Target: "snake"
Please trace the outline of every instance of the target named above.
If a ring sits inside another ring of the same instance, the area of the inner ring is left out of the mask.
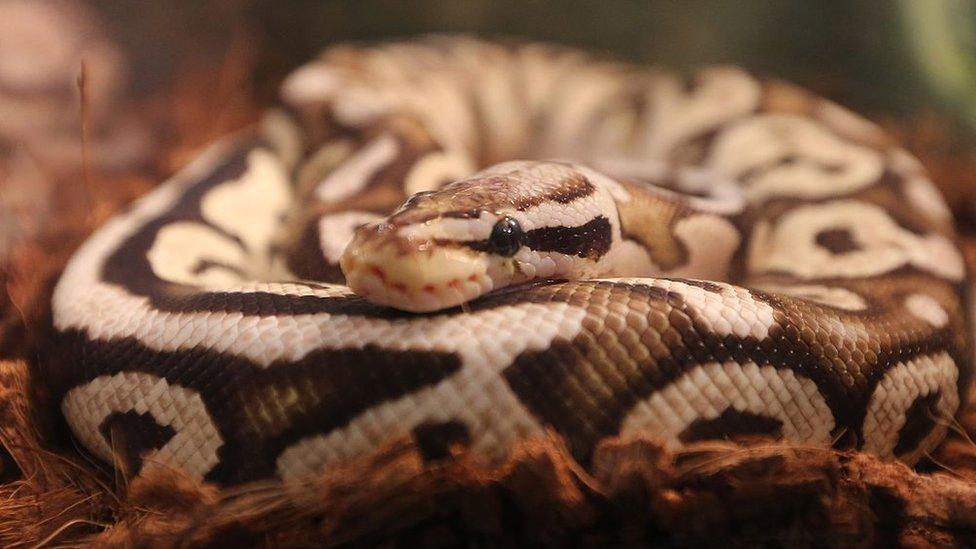
[[[912,465],[930,453],[947,431],[971,377],[972,350],[967,271],[950,211],[920,162],[871,121],[797,86],[729,65],[676,73],[555,44],[429,35],[400,41],[335,44],[283,80],[279,101],[253,126],[219,140],[181,171],[99,227],[72,256],[54,289],[52,359],[46,373],[67,426],[88,453],[129,472],[164,465],[225,485],[272,476],[289,481],[325,472],[370,454],[396,438],[411,437],[426,459],[443,459],[459,444],[489,462],[504,461],[523,440],[555,432],[584,467],[604,441],[650,437],[675,450],[694,442],[762,436],[797,444],[851,448]]]

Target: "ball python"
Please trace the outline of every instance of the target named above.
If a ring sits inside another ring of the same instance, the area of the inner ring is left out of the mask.
[[[168,463],[200,478],[228,484],[261,477],[302,478],[368,453],[395,437],[411,436],[433,458],[457,442],[489,460],[502,460],[516,442],[548,430],[560,434],[574,457],[585,465],[601,440],[652,436],[675,448],[693,441],[760,434],[805,444],[843,445],[912,464],[938,444],[959,404],[972,366],[966,272],[949,212],[920,163],[869,121],[797,87],[724,65],[681,76],[555,45],[427,36],[401,42],[333,46],[284,80],[280,102],[257,126],[219,141],[181,172],[99,228],[71,258],[52,296],[57,355],[50,373],[65,420],[80,443],[96,456],[130,470]]]

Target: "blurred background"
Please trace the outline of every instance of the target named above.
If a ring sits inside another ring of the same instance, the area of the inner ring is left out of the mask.
[[[966,0],[856,0],[811,2],[804,0],[698,0],[690,3],[671,0],[564,0],[560,1],[518,0],[291,0],[177,1],[90,0],[110,35],[131,57],[135,87],[143,91],[164,83],[188,57],[202,53],[218,54],[238,39],[257,56],[253,82],[263,93],[273,89],[275,78],[330,44],[344,40],[381,39],[433,32],[471,32],[483,35],[509,35],[562,42],[634,60],[680,68],[710,63],[733,63],[788,78],[835,95],[857,107],[904,114],[938,106],[961,117],[976,115],[976,5]]]
[[[81,59],[87,59],[93,111],[110,110],[119,125],[118,101],[177,95],[198,83],[210,98],[222,100],[199,124],[220,124],[230,109],[241,108],[239,100],[227,100],[229,94],[242,93],[258,105],[272,101],[282,76],[327,45],[346,40],[384,39],[433,32],[462,32],[490,36],[518,36],[566,43],[636,61],[680,68],[716,63],[736,63],[762,73],[788,78],[881,121],[892,119],[914,123],[928,116],[938,117],[939,130],[966,141],[976,132],[976,4],[968,0],[853,0],[812,2],[805,0],[698,0],[690,3],[671,0],[413,0],[165,0],[0,0],[0,118],[4,113],[4,89],[23,95],[67,86],[73,92]],[[175,130],[173,112],[152,123],[156,137]],[[77,108],[64,93],[57,98],[77,116]],[[115,151],[112,157],[136,156],[136,150]],[[160,112],[141,107],[142,119]]]
[[[619,0],[413,0],[166,0],[0,0],[0,49],[0,92],[11,76],[3,64],[17,64],[38,69],[60,55],[66,76],[72,82],[86,53],[90,63],[118,65],[93,76],[92,87],[107,77],[124,97],[137,98],[171,89],[195,70],[210,67],[208,85],[218,87],[232,81],[259,102],[271,101],[282,75],[330,44],[345,40],[383,39],[433,32],[463,32],[491,36],[518,36],[566,43],[636,61],[680,68],[713,63],[736,63],[762,73],[788,78],[875,117],[910,117],[925,113],[940,114],[953,132],[976,132],[976,4],[967,0],[856,0],[813,2],[802,0],[699,0],[694,2]],[[100,55],[91,53],[91,42],[102,42]],[[115,50],[116,58],[104,60],[104,50]],[[23,82],[7,82],[9,88],[25,87]]]
[[[589,0],[536,1],[514,0],[303,0],[171,1],[91,0],[91,4],[104,20],[110,35],[132,56],[134,81],[141,90],[161,83],[189,56],[241,40],[258,55],[254,82],[263,92],[274,85],[274,77],[300,63],[325,46],[341,40],[380,39],[433,32],[471,32],[483,35],[510,35],[562,42],[639,61],[680,68],[710,63],[737,63],[762,72],[780,75],[832,94],[856,107],[896,113],[910,113],[939,106],[973,124],[976,105],[976,4],[966,0],[856,0],[811,2],[803,0],[698,0],[693,2],[620,0],[597,1]]]
[[[254,120],[273,99],[282,77],[326,46],[342,41],[385,39],[435,32],[524,37],[559,42],[634,61],[680,69],[712,63],[736,63],[763,74],[789,79],[881,122],[922,159],[944,191],[965,230],[976,233],[976,3],[965,0],[697,0],[693,2],[668,0],[413,0],[0,0],[0,280],[8,291],[0,293],[0,356],[24,335],[24,322],[46,311],[46,286],[84,235],[116,209],[164,179],[215,137]]]

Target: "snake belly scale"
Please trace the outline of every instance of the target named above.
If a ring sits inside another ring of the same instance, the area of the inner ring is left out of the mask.
[[[730,67],[712,67],[686,77],[599,58],[560,46],[432,37],[404,42],[332,47],[284,81],[281,106],[268,113],[258,128],[220,141],[179,174],[96,230],[71,259],[52,298],[58,350],[49,370],[66,420],[79,441],[96,456],[133,469],[166,462],[205,479],[228,483],[269,476],[297,478],[365,454],[394,437],[412,434],[423,446],[461,439],[488,459],[501,459],[516,441],[551,428],[584,464],[603,438],[653,435],[671,445],[754,432],[825,446],[838,440],[889,459],[915,462],[938,443],[963,396],[972,364],[966,272],[949,212],[919,163],[866,120],[801,89]]]

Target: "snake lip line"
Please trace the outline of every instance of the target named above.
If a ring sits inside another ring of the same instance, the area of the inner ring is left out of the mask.
[[[416,312],[428,312],[444,308],[443,303],[447,301],[454,302],[464,302],[490,291],[492,284],[489,276],[473,272],[464,278],[457,277],[449,279],[441,284],[425,283],[416,287],[413,292],[407,283],[392,278],[382,266],[374,264],[362,264],[353,262],[348,264],[350,271],[349,279],[355,279],[356,292],[364,297],[381,302],[389,301],[389,293],[399,294],[397,304],[406,299]]]

